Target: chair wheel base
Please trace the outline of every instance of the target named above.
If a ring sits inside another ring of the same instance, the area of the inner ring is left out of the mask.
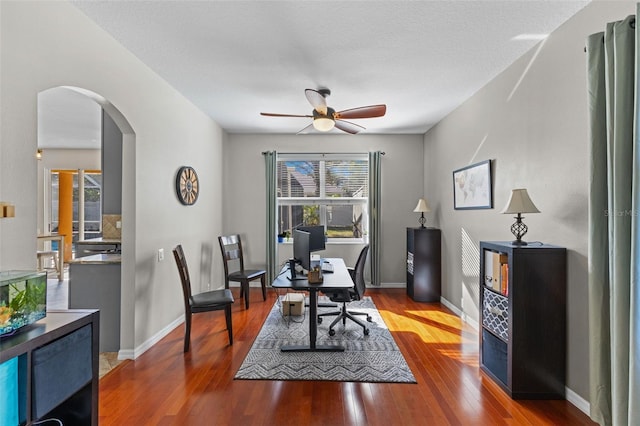
[[[366,319],[368,322],[372,322],[372,317],[368,315],[367,315]]]
[[[318,317],[317,319],[317,323],[320,324],[322,323],[322,317]]]
[[[367,328],[365,328],[364,331],[364,335],[368,336],[370,333],[369,329]]]
[[[335,330],[334,329],[330,329],[329,331],[329,335],[332,336],[336,335],[335,334]]]

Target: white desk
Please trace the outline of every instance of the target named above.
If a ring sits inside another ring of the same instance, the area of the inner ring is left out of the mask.
[[[63,234],[54,233],[52,234],[42,234],[37,236],[38,241],[58,241],[58,262],[59,280],[63,280],[64,270],[64,247],[65,243]]]

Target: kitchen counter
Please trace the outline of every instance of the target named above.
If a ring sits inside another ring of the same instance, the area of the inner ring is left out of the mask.
[[[79,243],[88,244],[120,244],[122,240],[118,239],[111,239],[99,237],[100,238],[86,239],[82,241],[79,241]]]
[[[95,254],[88,256],[77,258],[69,262],[69,274],[68,305],[69,309],[100,309],[100,352],[117,352],[120,348],[121,294],[121,254]]]
[[[92,255],[103,254],[115,254],[119,255],[121,251],[121,241],[117,239],[93,238],[95,239],[90,239],[76,242],[76,258],[91,257]]]
[[[104,254],[96,254],[82,257],[71,260],[68,264],[112,264],[116,263],[119,264],[121,263],[121,254],[102,253]]]

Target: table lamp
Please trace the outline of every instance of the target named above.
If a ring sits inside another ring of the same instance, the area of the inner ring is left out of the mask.
[[[528,228],[522,221],[522,213],[540,213],[540,212],[530,199],[526,189],[513,189],[507,204],[501,213],[506,214],[518,214],[514,217],[516,221],[511,227],[511,231],[517,239],[512,242],[513,245],[527,245],[526,241],[522,241],[522,237],[527,233]]]
[[[416,207],[413,212],[419,212],[421,213],[421,217],[419,218],[419,222],[421,226],[421,228],[425,228],[424,224],[426,220],[424,216],[425,211],[426,212],[430,212],[431,211],[427,202],[424,198],[420,198]]]

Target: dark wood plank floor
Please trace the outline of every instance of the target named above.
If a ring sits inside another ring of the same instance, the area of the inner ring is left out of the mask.
[[[194,315],[191,352],[183,355],[183,325],[176,329],[135,361],[126,361],[100,380],[99,412],[101,425],[446,425],[594,425],[582,412],[566,401],[513,401],[478,369],[478,333],[440,304],[417,303],[406,297],[404,290],[392,289],[368,290],[417,379],[418,384],[393,384],[290,381],[246,381],[233,379],[275,300],[275,293],[271,290],[267,301],[263,302],[259,289],[251,289],[250,310],[244,310],[244,303],[235,302],[233,310],[234,346],[228,346],[222,311]]]

